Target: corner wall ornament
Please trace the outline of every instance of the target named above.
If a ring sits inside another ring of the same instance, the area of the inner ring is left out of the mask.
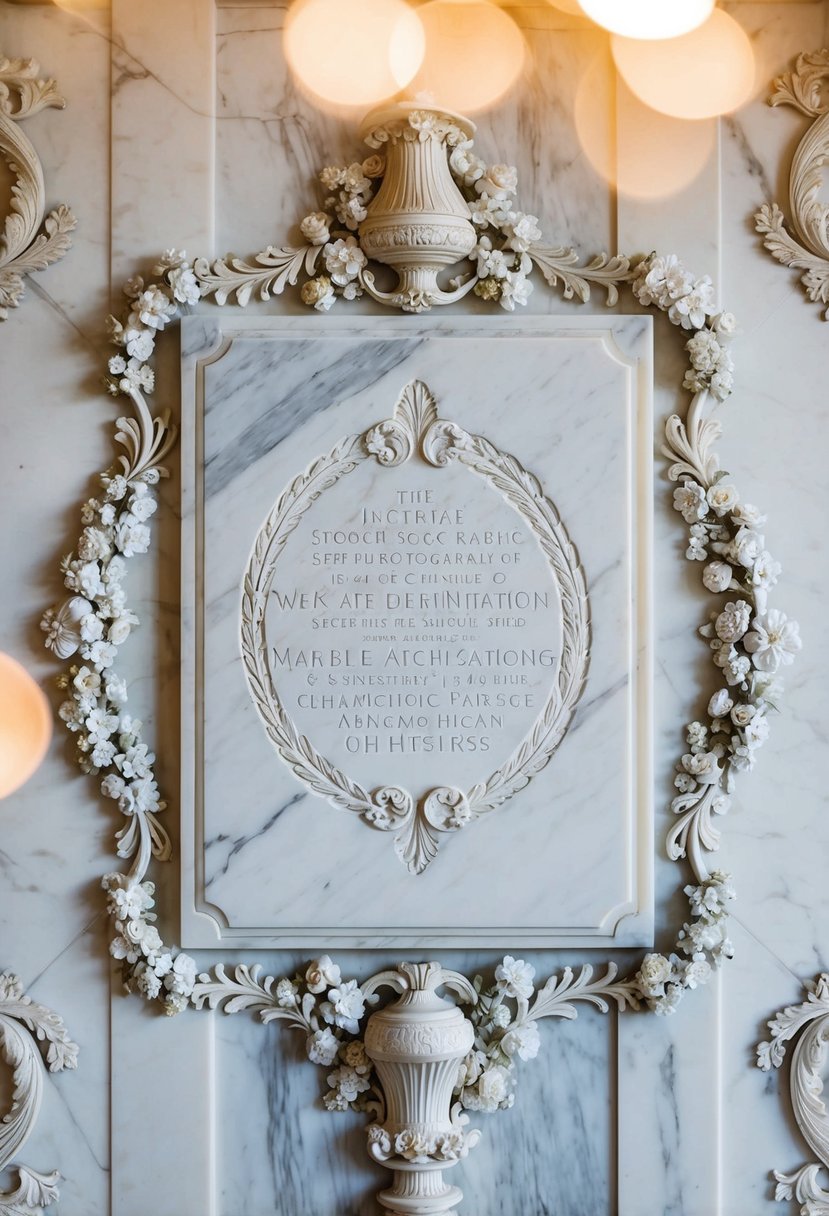
[[[366,292],[378,299],[363,249],[354,235],[371,213],[369,246],[379,253],[382,232],[392,232],[394,207],[375,185],[386,169],[379,156],[320,174],[333,211],[349,233],[332,235],[328,210],[305,217],[303,248],[269,248],[250,262],[230,257],[212,263],[170,249],[152,269],[152,278],[128,280],[124,318],[107,321],[117,353],[109,359],[108,391],[129,397],[135,417],[117,419],[115,440],[124,451],[101,477],[102,493],[83,504],[79,545],[61,562],[67,598],[43,616],[46,645],[69,664],[57,681],[68,694],[58,713],[77,741],[78,761],[124,815],[116,852],[131,865],[102,879],[114,932],[109,952],[121,962],[124,985],[174,1016],[189,1007],[255,1012],[263,1022],[280,1019],[303,1032],[307,1057],[326,1070],[326,1108],[368,1112],[371,1155],[392,1165],[394,1211],[424,1214],[453,1208],[460,1193],[438,1181],[443,1165],[472,1146],[461,1112],[506,1110],[513,1104],[516,1063],[539,1054],[541,1018],[576,1018],[578,1003],[672,1014],[687,991],[700,987],[733,951],[726,925],[734,892],[728,877],[708,864],[720,841],[714,819],[726,812],[736,775],[753,767],[781,692],[778,671],[793,661],[801,645],[797,624],[766,603],[781,569],[766,549],[761,511],[741,499],[713,450],[722,429],[710,411],[731,393],[733,365],[728,351],[736,320],[715,307],[712,280],[693,276],[674,255],[631,258],[600,255],[581,268],[573,250],[543,246],[537,219],[515,209],[516,173],[510,165],[487,166],[475,154],[467,130],[440,111],[416,110],[371,131],[378,144],[428,144],[421,163],[433,166],[452,147],[449,166],[478,234],[469,277],[453,284],[510,310],[527,301],[533,264],[568,298],[589,301],[591,284],[603,285],[612,304],[626,283],[640,305],[662,311],[683,335],[690,362],[681,387],[693,394],[686,415],[668,418],[664,448],[675,507],[687,525],[685,558],[701,564],[702,584],[716,601],[700,631],[711,651],[717,684],[704,718],[690,722],[677,772],[666,852],[672,861],[686,859],[693,881],[682,886],[690,909],[669,953],[650,952],[622,979],[611,961],[595,979],[592,966],[566,967],[536,988],[534,966],[507,954],[490,977],[455,983],[452,991],[470,1008],[463,1024],[435,1004],[439,964],[390,973],[405,997],[386,1014],[416,1027],[417,1009],[452,1017],[465,1053],[453,1061],[452,1109],[445,1088],[427,1136],[418,1125],[414,1092],[406,1096],[367,1016],[381,977],[359,984],[325,954],[291,977],[264,976],[259,965],[218,966],[199,975],[193,957],[164,943],[156,927],[150,865],[171,856],[170,840],[158,817],[164,809],[141,724],[127,710],[127,685],[113,670],[119,649],[139,622],[128,606],[125,581],[128,560],[149,550],[157,484],[176,434],[166,415],[154,419],[144,398],[155,386],[150,362],[159,332],[204,297],[247,305],[255,289],[263,300],[314,274],[321,256],[328,272],[304,283],[301,297],[320,312]],[[401,283],[383,302],[414,312],[441,302],[434,249],[447,245],[435,237],[427,260],[417,254],[432,217],[421,217],[386,245],[407,253],[394,261]],[[347,442],[355,446],[325,459],[377,458],[395,460],[422,432],[397,418]],[[442,1049],[428,1050],[427,1036],[404,1064],[425,1069],[440,1061]],[[401,791],[386,791],[383,812],[413,814]],[[453,458],[482,458],[474,436]],[[441,1198],[426,1193],[428,1173]],[[458,791],[444,791],[450,809]],[[256,567],[247,592],[255,597]]]
[[[829,159],[829,103],[825,91],[829,78],[829,50],[798,54],[794,71],[774,79],[770,105],[789,104],[815,120],[800,141],[790,169],[790,202],[793,228],[802,245],[786,229],[783,213],[777,204],[765,204],[755,215],[757,230],[764,235],[764,245],[782,264],[806,271],[800,278],[809,299],[826,306],[823,317],[829,320],[829,207],[819,200],[824,171]],[[800,1216],[829,1216],[829,1192],[820,1183],[820,1174],[829,1172],[829,1116],[823,1096],[824,1074],[829,1043],[829,974],[823,973],[803,983],[806,998],[801,1004],[786,1007],[767,1023],[772,1035],[757,1046],[757,1066],[768,1073],[783,1066],[787,1043],[797,1041],[790,1067],[789,1090],[793,1113],[805,1141],[818,1159],[787,1173],[773,1170],[775,1200],[797,1202]]]
[[[63,108],[66,103],[57,91],[55,79],[43,80],[38,78],[39,64],[31,59],[8,59],[0,54],[0,153],[16,177],[11,193],[11,211],[6,217],[0,241],[0,322],[7,319],[9,309],[19,305],[24,293],[24,276],[45,268],[65,255],[71,244],[69,236],[76,226],[77,221],[67,206],[62,205],[51,211],[45,219],[45,188],[41,164],[34,146],[17,124],[47,107]],[[17,106],[11,99],[17,95]]]
[[[814,120],[802,138],[792,159],[789,196],[791,233],[787,228],[784,215],[777,203],[764,204],[755,215],[756,229],[763,235],[765,248],[782,264],[804,271],[801,280],[809,299],[824,306],[824,319],[829,319],[829,206],[820,200],[826,166],[829,161],[829,97],[826,87],[829,82],[829,50],[798,54],[795,70],[775,79],[769,102],[772,106],[789,105]]]
[[[11,1108],[0,1120],[0,1172],[9,1167],[18,1174],[18,1186],[12,1191],[0,1191],[0,1216],[37,1216],[59,1198],[58,1182],[61,1176],[56,1169],[45,1175],[24,1165],[12,1164],[34,1128],[41,1107],[43,1088],[43,1067],[37,1045],[39,1041],[47,1044],[46,1063],[51,1072],[77,1068],[78,1047],[70,1039],[61,1018],[51,1010],[33,1001],[24,991],[20,980],[9,972],[0,975],[0,1053],[12,1072],[13,1086]]]
[[[822,973],[813,981],[804,982],[806,998],[801,1004],[786,1007],[767,1023],[772,1036],[759,1044],[757,1050],[757,1065],[764,1071],[780,1068],[784,1061],[787,1043],[797,1040],[791,1064],[790,1089],[793,1112],[803,1137],[818,1160],[801,1166],[790,1174],[775,1171],[775,1199],[779,1201],[794,1200],[799,1203],[801,1216],[826,1216],[829,1212],[829,1192],[820,1185],[819,1176],[821,1170],[829,1170],[829,1116],[823,1096],[823,1075],[829,1054],[829,975]]]
[[[262,524],[244,577],[241,617],[241,652],[251,695],[273,746],[299,780],[338,807],[357,815],[374,829],[395,832],[395,851],[411,873],[422,873],[437,854],[440,834],[456,832],[501,806],[546,766],[564,735],[582,691],[587,671],[589,640],[588,602],[585,576],[572,543],[553,503],[544,495],[539,482],[514,456],[500,451],[486,439],[439,418],[435,400],[425,384],[415,381],[403,388],[392,418],[373,425],[364,434],[348,436],[289,483]],[[280,555],[302,516],[336,483],[368,459],[385,468],[396,468],[414,457],[436,468],[447,468],[451,461],[471,470],[507,500],[539,543],[564,608],[560,661],[551,692],[528,733],[501,767],[467,791],[443,785],[416,797],[396,785],[368,791],[318,753],[310,740],[302,736],[282,703],[270,669],[265,613]]]

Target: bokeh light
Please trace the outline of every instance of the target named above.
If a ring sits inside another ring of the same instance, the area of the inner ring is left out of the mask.
[[[574,120],[579,141],[586,157],[595,170],[622,195],[647,200],[667,198],[688,187],[703,169],[715,146],[716,133],[714,121],[680,122],[643,106],[626,88],[623,82],[615,83],[608,56],[599,53],[591,62],[579,82],[574,105]],[[634,105],[637,111],[635,122],[626,121],[624,148],[617,148],[616,121],[617,105]]]
[[[285,55],[292,72],[309,91],[330,104],[350,106],[371,106],[391,97],[412,80],[421,65],[425,48],[424,31],[416,11],[403,0],[296,0],[287,13],[284,34]]]
[[[732,17],[720,9],[715,9],[708,21],[698,29],[681,37],[663,41],[642,41],[614,36],[612,40],[613,55],[619,72],[629,87],[647,106],[673,117],[698,120],[732,112],[747,101],[753,92],[755,80],[755,62],[751,43],[746,33]]]
[[[15,660],[0,651],[0,798],[7,796],[20,787],[34,772],[44,757],[51,735],[51,714],[46,697],[29,673]]]
[[[503,10],[484,0],[431,0],[416,10],[425,30],[426,50],[422,66],[407,90],[407,95],[417,98],[418,94],[426,94],[436,105],[465,114],[473,114],[494,105],[510,90],[522,72],[526,50],[523,36],[515,23]]]
[[[628,38],[649,40],[673,38],[687,33],[699,27],[709,18],[714,7],[715,0],[580,0],[580,6],[586,16],[611,32]]]

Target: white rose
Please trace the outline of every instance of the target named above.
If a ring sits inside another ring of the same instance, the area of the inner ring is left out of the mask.
[[[503,164],[496,164],[488,167],[482,177],[475,182],[475,187],[478,192],[502,200],[515,193],[517,189],[517,171],[515,167]]]
[[[764,549],[764,537],[751,528],[741,527],[729,545],[729,554],[740,565],[751,570]]]
[[[511,1057],[517,1054],[523,1061],[535,1058],[538,1054],[540,1047],[540,1037],[536,1022],[530,1022],[525,1025],[516,1027],[506,1033],[501,1042],[501,1046],[506,1055]]]
[[[713,511],[718,517],[722,517],[732,511],[737,504],[738,500],[737,490],[734,486],[719,482],[714,485],[710,486],[707,492],[707,500]]]
[[[712,752],[702,752],[700,753],[688,753],[682,757],[682,764],[685,771],[694,777],[701,784],[713,784],[717,782],[721,775],[718,762],[718,757]]]
[[[672,968],[668,959],[663,955],[656,953],[649,953],[644,958],[636,977],[640,987],[646,994],[656,994],[670,977]]]
[[[481,1104],[481,1109],[485,1111],[495,1111],[499,1105],[507,1099],[509,1091],[509,1074],[503,1066],[493,1065],[485,1070],[478,1082],[478,1088]]]
[[[721,718],[730,713],[733,707],[734,703],[727,689],[721,689],[709,700],[708,711],[709,716],[713,718]]]
[[[728,563],[720,561],[712,561],[705,568],[703,572],[703,583],[707,590],[715,594],[721,593],[729,588],[732,580],[733,574],[732,568]]]
[[[328,1027],[316,1031],[306,1039],[307,1054],[310,1061],[325,1066],[330,1066],[335,1060],[340,1044],[339,1040]]]
[[[299,226],[302,234],[311,245],[323,245],[327,243],[330,237],[330,218],[325,212],[314,212],[304,218]]]
[[[308,989],[312,994],[319,994],[327,989],[339,985],[341,981],[341,974],[339,966],[334,963],[328,955],[324,955],[312,961],[307,969],[305,978]]]
[[[114,645],[119,646],[123,644],[127,639],[131,631],[132,624],[128,617],[119,617],[110,624],[108,631],[108,640]]]
[[[739,728],[743,728],[747,726],[755,715],[756,711],[754,706],[746,704],[736,704],[731,710],[731,721]]]
[[[733,313],[727,312],[722,312],[713,320],[712,324],[715,331],[725,336],[731,336],[736,330],[736,318]]]

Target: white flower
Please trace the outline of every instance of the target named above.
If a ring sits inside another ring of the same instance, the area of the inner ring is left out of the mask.
[[[687,740],[689,745],[694,752],[704,749],[708,733],[707,729],[702,723],[695,721],[690,724],[687,728],[686,733]]]
[[[692,776],[701,784],[715,784],[721,776],[721,772],[716,754],[712,752],[701,752],[697,753],[689,753],[683,756],[681,762],[684,770]]]
[[[104,795],[113,799],[120,799],[123,795],[126,789],[126,783],[120,775],[116,774],[108,774],[101,783],[101,790]]]
[[[295,984],[290,980],[286,978],[282,978],[277,982],[275,993],[278,1005],[282,1008],[293,1008],[297,1003],[297,996],[298,990]]]
[[[501,1028],[505,1028],[511,1022],[511,1014],[507,1005],[499,1004],[491,1012],[490,1018],[494,1026]]]
[[[188,1002],[188,995],[177,992],[172,992],[165,998],[164,1011],[167,1016],[175,1016],[181,1013],[187,1008]]]
[[[305,217],[300,224],[301,233],[311,245],[324,245],[330,240],[330,226],[331,217],[323,212],[314,212]]]
[[[92,612],[90,612],[82,618],[80,625],[80,629],[81,639],[85,642],[90,643],[102,639],[104,632],[104,624],[100,617]]]
[[[517,960],[511,956],[505,956],[501,963],[495,968],[495,977],[499,989],[511,997],[527,999],[532,995],[535,969],[532,965],[522,960]]]
[[[121,391],[128,394],[138,390],[149,392],[153,390],[155,382],[155,376],[153,370],[145,364],[134,358],[130,358],[129,362],[122,377],[119,381],[119,387]]]
[[[527,305],[529,297],[533,290],[533,283],[522,273],[509,273],[507,278],[501,285],[501,293],[498,301],[503,309],[513,311],[516,305]]]
[[[727,683],[731,687],[745,683],[751,668],[751,661],[744,655],[739,655],[733,646],[724,646],[714,654],[714,664],[722,669]]]
[[[85,720],[85,727],[91,742],[96,743],[107,740],[118,727],[118,715],[108,714],[104,708],[94,708]]]
[[[117,676],[109,672],[106,678],[105,692],[108,699],[117,706],[120,707],[127,702],[127,688],[125,680],[121,677]]]
[[[325,1066],[330,1066],[336,1058],[340,1045],[340,1041],[329,1028],[315,1030],[306,1040],[306,1051],[310,1061]]]
[[[708,508],[706,493],[703,487],[693,480],[685,480],[682,485],[674,490],[673,501],[674,508],[681,513],[686,522],[690,524],[702,518],[707,514]]]
[[[540,1047],[540,1037],[536,1022],[529,1022],[507,1032],[501,1042],[501,1046],[506,1055],[511,1057],[517,1054],[523,1061],[535,1058],[538,1054]]]
[[[325,1020],[338,1026],[353,1034],[359,1031],[359,1019],[363,1017],[365,1012],[364,997],[355,979],[341,983],[339,987],[330,988],[329,1001],[323,1002],[320,1008]]]
[[[319,179],[324,188],[329,191],[333,191],[343,184],[345,177],[345,169],[340,167],[332,166],[324,167],[319,175]]]
[[[726,337],[734,334],[736,330],[737,324],[736,317],[731,312],[722,312],[712,320],[712,326],[716,332]]]
[[[341,974],[339,966],[334,963],[328,955],[324,955],[311,962],[306,971],[305,979],[309,992],[316,994],[321,993],[327,989],[339,985],[341,981]]]
[[[179,953],[174,960],[172,968],[164,978],[165,988],[172,993],[187,997],[192,993],[196,978],[196,965],[194,960],[188,955],[184,953]]]
[[[504,164],[495,164],[486,169],[484,173],[475,183],[475,189],[481,194],[485,194],[494,199],[503,200],[517,191],[517,171],[515,167]]]
[[[649,953],[645,957],[635,978],[640,989],[647,996],[656,996],[662,993],[664,984],[670,979],[672,968],[670,961],[663,955],[656,953]]]
[[[360,196],[351,196],[345,191],[340,191],[338,198],[326,200],[326,206],[333,205],[337,219],[351,231],[355,231],[367,216],[367,209]]]
[[[715,623],[715,630],[718,637],[724,642],[733,643],[743,637],[747,630],[751,619],[751,606],[747,601],[739,600],[727,602],[722,611],[717,617]]]
[[[106,560],[111,555],[112,547],[106,534],[99,528],[88,526],[83,530],[78,543],[78,557],[85,562]]]
[[[354,162],[345,169],[342,183],[347,193],[358,195],[369,195],[371,191],[371,182],[364,173],[362,163]]]
[[[452,172],[461,179],[465,186],[470,187],[483,176],[486,168],[485,163],[471,151],[472,140],[461,143],[455,146],[450,155],[449,162]]]
[[[125,778],[130,779],[147,777],[151,775],[151,767],[155,759],[154,753],[149,752],[146,744],[132,744],[125,747],[124,752],[116,756],[115,764]],[[120,735],[119,742],[123,745],[124,736]]]
[[[344,1095],[338,1091],[334,1090],[329,1090],[323,1097],[324,1104],[327,1110],[333,1112],[342,1112],[348,1110],[348,1102]]]
[[[105,640],[97,640],[90,645],[81,647],[81,654],[90,660],[96,668],[103,669],[110,667],[114,661],[117,653],[115,646]]]
[[[333,1071],[327,1078],[328,1084],[334,1088],[349,1102],[355,1102],[360,1094],[368,1090],[372,1084],[366,1076],[349,1066],[343,1065]]]
[[[738,502],[738,494],[735,487],[721,481],[709,487],[706,499],[717,517],[722,517],[732,511]]]
[[[308,281],[302,286],[300,294],[303,302],[319,311],[328,311],[335,302],[336,297],[331,280],[326,276],[319,276]]]
[[[732,567],[728,563],[720,561],[712,561],[705,567],[702,577],[704,586],[712,593],[720,593],[728,589],[732,581],[733,573]]]
[[[755,530],[762,526],[766,521],[766,517],[760,513],[757,507],[747,503],[738,506],[733,512],[733,519],[742,526],[749,529]]]
[[[710,330],[700,329],[686,344],[686,349],[689,353],[693,369],[705,376],[711,376],[717,369],[724,353],[723,349],[716,337]]]
[[[107,767],[112,764],[116,753],[116,747],[108,740],[104,740],[96,743],[90,755],[90,759],[93,766],[99,769]]]
[[[768,550],[763,550],[756,559],[752,571],[751,577],[752,585],[759,590],[766,591],[770,589],[776,584],[782,568],[780,564],[774,560]]]
[[[182,304],[193,305],[197,303],[201,297],[201,290],[193,270],[188,265],[180,265],[170,271],[167,277],[175,300]]]
[[[115,355],[110,358],[108,362],[108,369],[111,374],[115,376],[120,376],[126,369],[127,364],[122,355]]]
[[[674,301],[668,311],[670,320],[684,328],[698,330],[705,324],[706,317],[714,311],[714,289],[710,277],[706,276],[695,281],[686,293]]]
[[[743,732],[743,736],[747,745],[752,748],[758,748],[767,740],[770,728],[768,718],[763,713],[755,713],[751,720],[746,726]]]
[[[137,989],[148,999],[154,999],[159,993],[161,989],[161,981],[154,971],[149,968],[145,967],[138,976],[136,982]]]
[[[667,310],[672,301],[676,300],[691,290],[693,279],[675,255],[663,257],[655,256],[644,260],[639,264],[632,286],[634,293],[641,304],[646,305],[654,304],[663,310]]]
[[[708,712],[709,716],[716,719],[721,718],[729,714],[733,708],[734,702],[727,689],[721,689],[713,695],[708,704]]]
[[[130,496],[127,506],[130,513],[140,522],[144,522],[154,514],[157,508],[156,500],[146,489],[142,482],[136,488],[136,492]],[[145,492],[138,493],[139,489]]]
[[[134,811],[155,812],[161,810],[166,804],[161,802],[156,781],[150,773],[133,780],[130,789],[134,803]]]
[[[731,719],[735,726],[741,729],[748,725],[757,711],[755,706],[748,704],[737,704],[732,707],[730,714]]]
[[[141,362],[146,362],[152,356],[154,348],[154,329],[130,327],[124,331],[125,346],[129,355]]]
[[[672,983],[667,985],[664,995],[661,996],[650,1002],[650,1006],[653,1011],[659,1015],[664,1016],[674,1013],[680,1002],[682,997],[682,988],[680,984]]]
[[[134,310],[142,324],[151,330],[162,330],[177,311],[175,304],[159,286],[151,286],[137,297]]]
[[[77,588],[88,600],[93,600],[102,592],[101,571],[98,561],[90,561],[83,563],[72,563]]]
[[[119,501],[125,497],[128,489],[128,484],[125,477],[121,474],[117,474],[111,477],[107,475],[103,475],[101,479],[106,488],[107,498],[111,501]]]
[[[736,563],[748,569],[752,569],[764,549],[764,537],[754,530],[746,527],[741,527],[728,546],[728,555]]]
[[[502,1065],[492,1065],[484,1071],[477,1084],[478,1098],[480,1104],[477,1108],[483,1111],[493,1111],[508,1100],[509,1092],[509,1073]]]
[[[92,611],[92,603],[84,597],[72,596],[66,600],[56,609],[46,613],[41,621],[41,627],[47,635],[45,645],[61,659],[69,658],[78,648],[83,637],[83,623]]]
[[[752,631],[745,636],[744,642],[745,648],[752,657],[754,665],[758,670],[771,673],[776,672],[781,665],[788,665],[792,663],[796,654],[801,649],[802,643],[797,622],[789,620],[785,614],[773,608],[766,613],[756,617],[752,623]]]
[[[455,1087],[456,1092],[475,1084],[481,1075],[486,1059],[484,1052],[474,1049],[460,1062]]]
[[[151,537],[150,529],[146,524],[138,521],[132,513],[126,512],[120,518],[115,528],[115,540],[117,548],[127,557],[147,552],[149,548]]]
[[[113,645],[120,646],[125,642],[129,635],[133,626],[138,623],[138,619],[133,612],[128,611],[115,619],[109,627],[107,634],[108,639]]]
[[[73,679],[73,686],[80,693],[86,693],[96,698],[100,695],[101,683],[101,675],[85,665],[80,667]]]
[[[367,264],[367,259],[354,237],[350,236],[326,246],[324,252],[325,264],[333,283],[343,286],[357,278],[361,270]]]
[[[431,1149],[430,1142],[424,1133],[413,1130],[404,1130],[396,1135],[394,1141],[395,1153],[409,1161],[424,1161],[428,1159]]]
[[[470,256],[477,258],[477,274],[482,279],[491,276],[497,279],[506,279],[509,269],[506,257],[502,250],[493,249],[492,243],[489,237],[483,235]]]
[[[525,252],[536,242],[541,240],[542,234],[537,216],[528,213],[511,212],[509,221],[504,230],[511,248],[518,252]]]

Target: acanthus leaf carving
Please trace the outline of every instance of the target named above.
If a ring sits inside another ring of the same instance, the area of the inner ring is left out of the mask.
[[[64,256],[71,245],[70,234],[76,226],[76,219],[66,205],[60,205],[45,217],[45,188],[41,164],[35,148],[17,124],[47,107],[63,108],[65,102],[58,92],[55,80],[40,80],[38,63],[31,59],[9,59],[0,55],[0,152],[15,177],[11,192],[11,209],[5,220],[0,245],[0,321],[6,320],[10,309],[19,305],[23,295],[25,276],[44,269]],[[15,96],[19,99],[16,108],[11,98]]]

